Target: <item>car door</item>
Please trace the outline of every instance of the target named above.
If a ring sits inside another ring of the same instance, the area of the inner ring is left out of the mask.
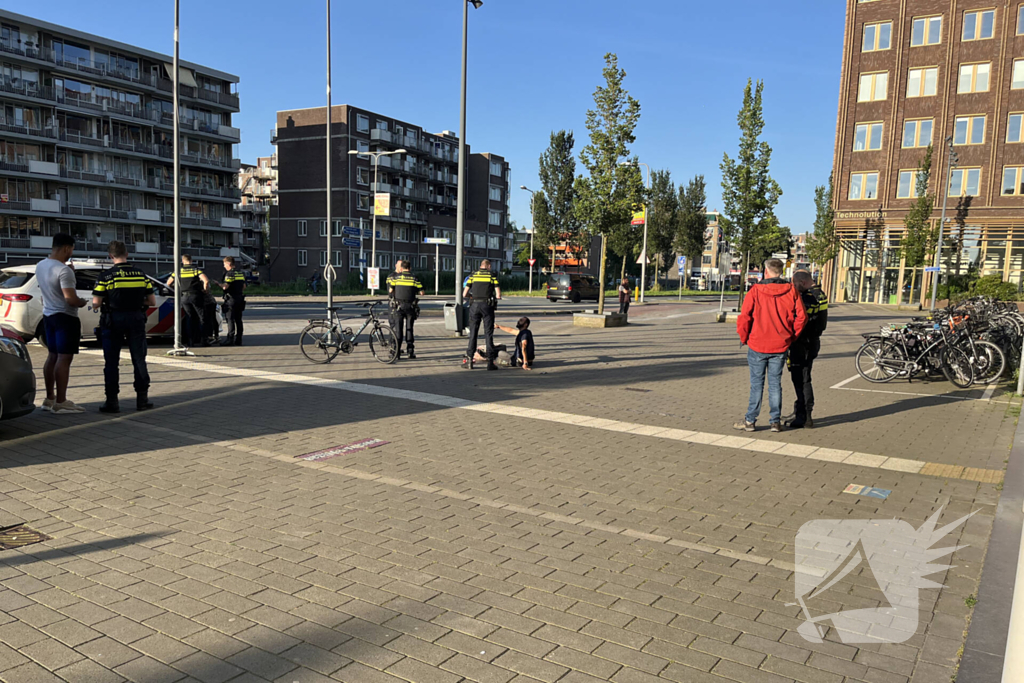
[[[75,268],[76,290],[78,297],[86,300],[87,304],[84,308],[79,309],[79,315],[83,337],[94,337],[94,329],[99,326],[100,308],[92,303],[93,298],[92,293],[101,271],[94,268],[80,268]]]
[[[156,278],[148,276],[154,290],[155,298],[155,306],[147,308],[147,335],[152,336],[168,335],[173,334],[174,318],[174,300],[172,290]]]

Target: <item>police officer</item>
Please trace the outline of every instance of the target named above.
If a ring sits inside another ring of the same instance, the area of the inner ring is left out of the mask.
[[[808,317],[808,322],[799,338],[791,345],[787,361],[796,397],[794,411],[794,417],[786,422],[786,426],[790,428],[813,427],[812,411],[814,406],[814,398],[811,375],[813,363],[820,350],[820,337],[827,327],[828,301],[827,295],[814,282],[810,273],[806,271],[796,271],[793,277],[793,285],[801,295],[801,299]]]
[[[119,388],[119,361],[122,348],[127,341],[134,371],[134,387],[137,395],[137,410],[147,410],[154,407],[148,399],[150,380],[146,363],[147,345],[146,333],[147,307],[155,307],[155,295],[151,282],[141,270],[127,262],[127,248],[123,242],[114,240],[109,243],[108,252],[115,265],[100,274],[93,292],[93,305],[101,310],[99,334],[104,355],[104,383],[106,400],[99,410],[105,413],[120,413],[118,398]]]
[[[189,323],[190,346],[210,345],[204,337],[205,301],[205,294],[208,290],[210,282],[207,276],[197,267],[193,265],[191,256],[185,253],[181,257],[181,266],[180,270],[182,301],[182,309]],[[168,287],[174,286],[175,275],[171,274],[166,283]]]
[[[396,271],[386,280],[389,290],[389,295],[391,306],[391,324],[398,338],[398,351],[401,356],[401,345],[404,337],[409,359],[415,359],[415,341],[413,327],[419,311],[417,295],[423,296],[423,284],[411,273],[409,261],[399,260],[396,264]]]
[[[472,370],[477,346],[477,341],[481,322],[483,322],[487,357],[487,370],[497,370],[494,362],[495,354],[493,335],[497,302],[502,297],[497,277],[490,271],[491,263],[485,259],[480,263],[480,268],[467,279],[463,292],[463,297],[471,297],[470,314],[470,333],[467,353],[462,366]]]
[[[245,306],[245,293],[246,283],[244,274],[235,267],[234,257],[228,256],[223,259],[225,274],[223,283],[219,283],[224,292],[224,298],[221,310],[227,324],[227,336],[220,344],[224,346],[242,346],[243,327],[242,316]]]

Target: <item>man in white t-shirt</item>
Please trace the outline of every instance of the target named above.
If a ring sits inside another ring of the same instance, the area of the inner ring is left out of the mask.
[[[49,353],[43,367],[46,396],[41,409],[59,414],[82,413],[86,410],[67,399],[66,394],[70,373],[70,366],[79,349],[81,334],[81,324],[77,311],[88,303],[77,295],[75,274],[72,267],[67,264],[73,254],[75,241],[72,236],[61,233],[53,236],[50,255],[36,265],[35,278],[39,287],[43,304],[44,325],[46,345]]]

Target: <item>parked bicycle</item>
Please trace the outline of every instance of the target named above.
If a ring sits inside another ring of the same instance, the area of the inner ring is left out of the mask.
[[[354,332],[351,327],[342,327],[336,307],[329,309],[330,316],[328,320],[318,319],[311,319],[300,335],[300,348],[304,356],[312,362],[320,364],[330,363],[341,353],[348,355],[352,353],[359,344],[358,338],[368,327],[372,327],[367,336],[370,349],[375,359],[381,363],[392,364],[398,360],[398,340],[391,328],[382,322],[375,309],[386,302],[363,302],[361,306],[369,309],[365,321],[360,329]]]

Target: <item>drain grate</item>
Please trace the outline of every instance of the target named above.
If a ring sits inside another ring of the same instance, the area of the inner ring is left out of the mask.
[[[0,550],[9,550],[41,542],[41,541],[50,540],[50,537],[24,526],[21,525],[0,530]]]

